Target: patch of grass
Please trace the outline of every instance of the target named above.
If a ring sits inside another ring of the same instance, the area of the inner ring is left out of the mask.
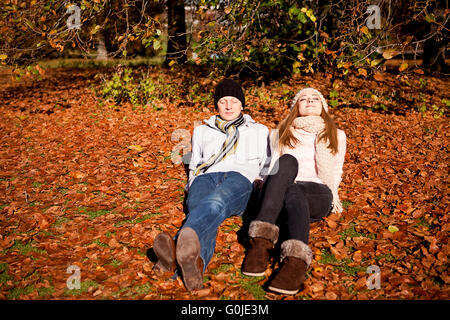
[[[57,235],[49,231],[45,230],[43,230],[39,231],[36,235],[40,235],[48,237],[57,237]]]
[[[353,206],[353,202],[352,202],[348,200],[344,200],[341,202],[344,209],[346,209],[350,207],[352,204]]]
[[[229,233],[233,231],[238,230],[240,229],[240,225],[236,223],[234,223],[232,224],[226,228],[223,232],[225,233]]]
[[[105,236],[109,238],[117,233],[115,232],[107,231],[105,234]]]
[[[91,211],[89,210],[85,207],[81,207],[76,209],[79,211],[77,212],[88,215],[88,218],[92,220],[100,216],[105,215],[113,211],[111,210],[103,210]]]
[[[80,295],[88,291],[90,287],[98,288],[99,284],[96,282],[92,280],[88,280],[86,281],[82,281],[80,284],[80,289],[65,289],[65,290],[64,294],[67,295],[76,295],[74,296]]]
[[[427,228],[428,230],[431,226],[431,224],[430,224],[426,221],[424,217],[420,217],[422,218],[419,218],[417,224],[416,222],[416,226],[422,226]]]
[[[327,264],[335,264],[339,262],[339,261],[332,253],[325,249],[322,249],[321,254],[321,256],[320,263]]]
[[[35,289],[34,285],[30,285],[23,288],[17,287],[16,287],[10,290],[7,294],[7,298],[10,299],[10,300],[19,298],[20,296],[29,294],[35,290]]]
[[[61,217],[57,219],[53,224],[53,226],[58,227],[62,224],[65,223],[69,222],[67,221],[72,221],[66,217]]]
[[[390,253],[385,253],[387,254],[382,254],[377,256],[374,258],[377,262],[382,259],[386,259],[387,262],[391,262],[396,260],[396,258]]]
[[[43,204],[38,201],[33,201],[29,203],[29,206],[32,207]]]
[[[26,255],[31,252],[36,252],[41,254],[45,254],[48,253],[44,250],[38,249],[33,246],[34,242],[30,242],[25,244],[18,240],[14,240],[14,245],[7,249],[3,250],[4,255],[8,252],[12,251],[16,251],[20,254],[22,255]]]
[[[120,221],[114,224],[115,227],[119,227],[128,224],[135,224],[140,223],[146,220],[153,218],[153,217],[161,215],[161,213],[159,212],[154,212],[156,213],[147,214],[135,219],[129,219]]]
[[[53,294],[55,290],[54,287],[50,287],[46,288],[44,287],[42,288],[38,288],[37,291],[39,296],[42,297]]]
[[[8,264],[6,263],[0,263],[0,284],[6,283],[8,281],[13,279],[8,273]]]
[[[125,287],[123,288],[122,288],[117,291],[112,293],[113,297],[117,298],[119,296],[123,293],[127,291],[128,290],[130,289],[126,287]]]
[[[87,245],[87,246],[94,243],[101,247],[105,248],[109,248],[109,245],[100,241],[99,239],[96,239],[94,240],[88,244]]]
[[[319,262],[323,264],[329,264],[334,265],[333,270],[339,270],[349,275],[354,276],[359,272],[367,270],[366,269],[366,268],[362,266],[349,266],[349,264],[353,262],[352,259],[348,258],[342,259],[337,259],[332,253],[325,249],[322,249],[321,254],[321,259]]]
[[[233,266],[233,264],[222,264],[216,269],[211,270],[212,273],[217,275],[218,274],[222,272],[226,272],[230,270]]]
[[[39,61],[39,65],[44,68],[76,68],[89,69],[94,68],[94,69],[103,67],[110,68],[114,67],[118,65],[129,66],[134,67],[139,66],[143,66],[160,65],[164,60],[164,55],[158,55],[153,57],[131,58],[114,59],[102,60],[94,59],[72,58],[65,58]]]
[[[265,279],[265,276],[257,277],[253,277],[247,276],[243,274],[240,271],[240,277],[241,279],[237,282],[241,284],[243,288],[252,294],[256,300],[266,300],[266,293],[262,286],[257,282],[259,282],[264,279]]]
[[[358,272],[365,272],[366,268],[362,266],[349,266],[348,264],[352,262],[352,260],[350,259],[344,259],[340,261],[340,265],[334,267],[334,269],[340,270],[347,274],[348,275],[355,277],[356,276]]]
[[[44,184],[36,181],[35,180],[32,184],[32,186],[38,188],[42,186]]]
[[[149,293],[152,292],[153,288],[149,282],[147,282],[147,283],[134,286],[131,290],[131,292],[126,296],[145,295]]]
[[[370,234],[361,232],[357,232],[355,228],[356,223],[351,222],[350,225],[350,227],[339,233],[341,236],[341,240],[345,240],[348,237],[352,238],[355,237],[364,237],[372,239],[376,239],[376,235],[374,234]]]
[[[434,283],[440,287],[443,288],[441,287],[447,283],[439,276],[433,276],[431,279],[433,283]]]
[[[358,293],[355,289],[355,285],[353,284],[349,286],[348,289],[349,294],[356,295]]]
[[[146,252],[141,251],[138,247],[137,249],[135,248],[131,249],[134,250],[135,250],[136,254],[141,255],[139,256],[147,257],[147,256]]]
[[[114,267],[119,267],[122,263],[122,262],[114,258],[114,260],[113,258],[109,264],[106,265],[110,265]]]

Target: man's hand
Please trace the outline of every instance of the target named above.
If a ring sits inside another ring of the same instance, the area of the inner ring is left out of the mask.
[[[254,184],[254,188],[257,190],[263,189],[262,188],[262,187],[264,183],[264,181],[260,179],[256,179],[253,184]]]

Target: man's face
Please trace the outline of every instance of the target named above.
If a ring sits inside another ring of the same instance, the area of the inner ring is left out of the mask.
[[[218,110],[220,116],[223,120],[230,121],[235,119],[240,115],[242,108],[242,104],[240,100],[235,97],[231,96],[224,96],[219,100],[217,104]]]

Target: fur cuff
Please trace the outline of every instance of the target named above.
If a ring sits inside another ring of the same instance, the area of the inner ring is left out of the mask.
[[[250,223],[249,230],[249,236],[253,238],[260,237],[258,238],[263,238],[271,241],[275,244],[277,242],[279,234],[279,227],[274,224],[258,220],[255,220]]]
[[[280,255],[281,261],[286,257],[291,256],[302,259],[304,261],[305,261],[308,267],[311,263],[312,259],[312,251],[310,247],[306,244],[299,240],[291,239],[284,241],[281,245],[281,253]]]

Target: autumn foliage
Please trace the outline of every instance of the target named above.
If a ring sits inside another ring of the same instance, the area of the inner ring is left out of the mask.
[[[171,139],[175,129],[193,130],[195,121],[201,121],[215,114],[211,103],[205,103],[216,82],[206,77],[192,77],[189,73],[150,68],[150,77],[161,79],[176,92],[188,81],[199,86],[198,95],[207,98],[197,103],[164,96],[149,106],[107,100],[100,93],[105,84],[97,75],[106,70],[71,69],[46,70],[41,80],[32,79],[14,83],[4,76],[0,87],[0,299],[345,299],[449,299],[448,257],[449,253],[448,178],[449,157],[448,80],[419,75],[399,76],[385,74],[376,80],[367,80],[351,73],[345,80],[321,74],[295,77],[287,80],[259,85],[244,81],[247,100],[247,111],[255,120],[273,128],[288,112],[288,102],[298,89],[307,84],[320,89],[331,103],[330,110],[338,124],[347,134],[347,153],[340,193],[345,210],[311,226],[310,245],[315,255],[303,290],[291,297],[265,292],[264,285],[269,277],[250,278],[241,274],[240,268],[244,255],[244,245],[237,237],[244,222],[237,217],[226,220],[219,229],[215,254],[205,274],[204,289],[188,293],[179,279],[173,280],[169,276],[154,273],[150,248],[156,235],[163,230],[175,234],[184,219],[183,202],[186,177],[183,165],[172,163],[171,152],[180,141]],[[80,267],[81,288],[69,290],[67,269],[71,264]],[[380,288],[369,290],[366,283],[370,275],[365,271],[374,264],[381,270]]]

